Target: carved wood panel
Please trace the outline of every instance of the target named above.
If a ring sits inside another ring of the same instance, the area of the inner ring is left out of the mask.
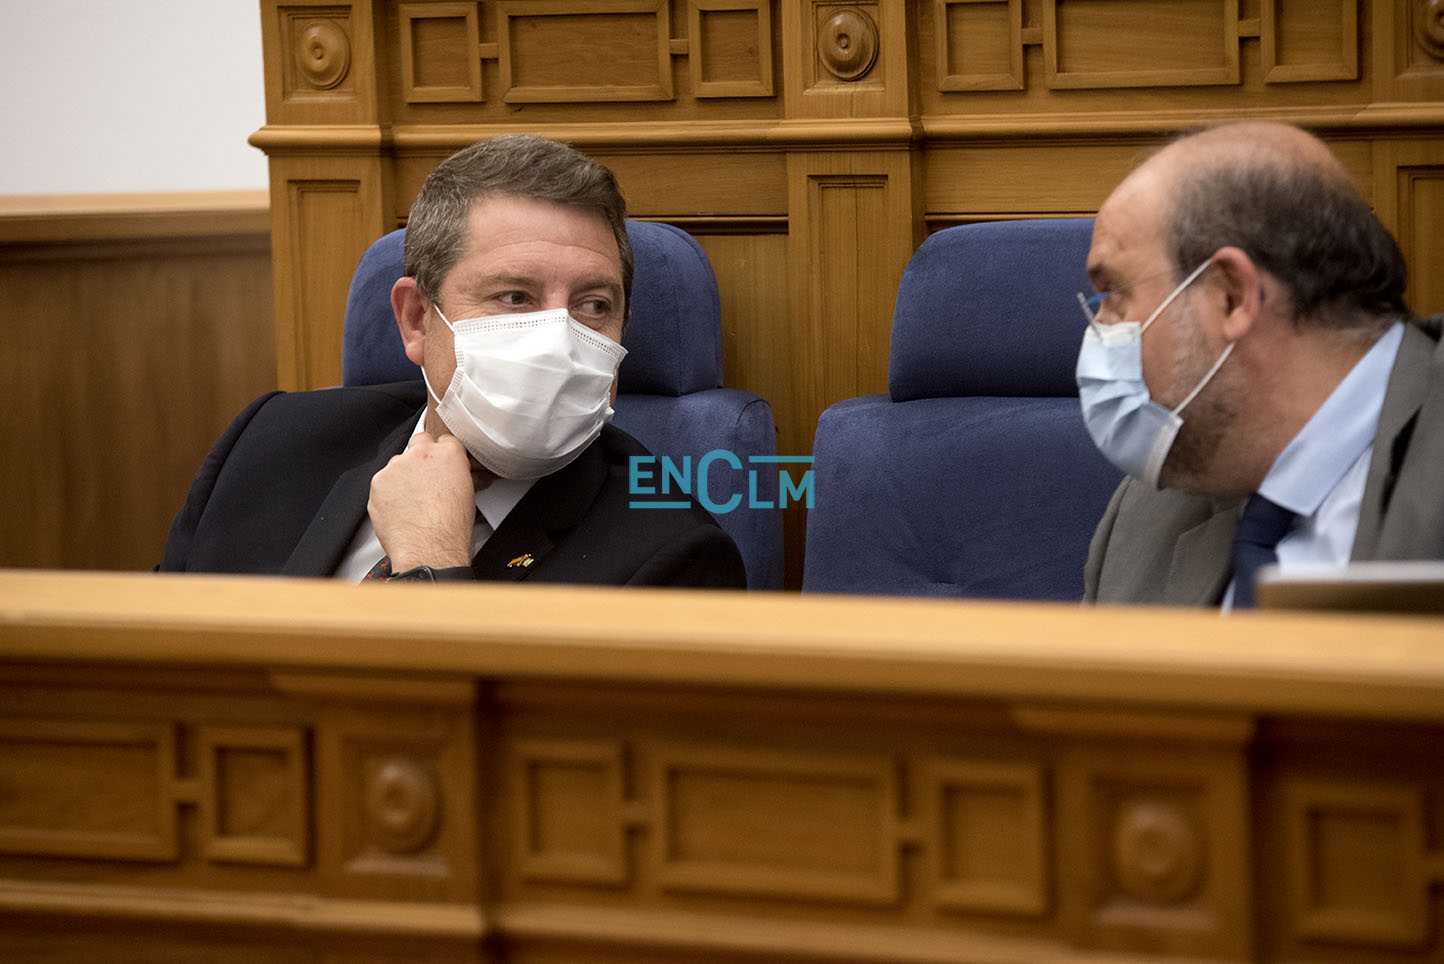
[[[436,4],[404,3],[398,6],[401,79],[401,94],[408,103],[481,102],[484,98],[479,40],[480,34],[478,6],[474,1]]]
[[[274,0],[263,5],[261,24],[268,65],[266,73],[267,118],[269,123],[375,123],[376,115],[371,4],[365,0],[310,0],[298,4]]]
[[[772,97],[774,92],[772,49],[772,0],[691,0],[688,4],[689,69],[693,95],[699,98],[748,97]]]
[[[935,905],[944,910],[1037,916],[1050,909],[1053,885],[1049,868],[1049,809],[1044,768],[1033,762],[948,761],[931,759],[924,767],[925,837],[935,845],[928,849]]]
[[[1399,209],[1396,236],[1411,268],[1409,298],[1411,307],[1416,313],[1429,314],[1444,311],[1444,272],[1431,269],[1444,263],[1444,237],[1440,234],[1439,226],[1444,215],[1444,163],[1401,164],[1395,171]]]
[[[1045,0],[1043,12],[1045,83],[1050,89],[1217,85],[1239,83],[1239,25],[1235,0],[1146,0],[1140,3],[1123,0]],[[1151,27],[1147,44],[1135,32],[1118,30],[1118,23],[1130,21]]]
[[[390,227],[384,215],[387,187],[378,161],[372,159],[298,157],[273,161],[271,174],[273,206],[272,243],[276,258],[277,292],[285,292],[288,300],[276,302],[278,375],[280,388],[322,387],[341,383],[340,353],[346,297],[355,265],[368,245]]]
[[[937,88],[941,91],[1022,90],[1026,87],[1024,73],[1023,0],[933,0]]]
[[[668,910],[701,913],[722,906],[795,921],[820,921],[850,907],[876,923],[911,921],[947,931],[985,927],[1018,937],[1052,935],[1077,947],[1241,959],[1251,955],[1250,813],[1245,749],[1253,731],[1246,720],[1155,714],[1107,714],[1022,706],[1003,718],[969,707],[950,725],[940,707],[923,704],[841,725],[841,705],[721,697],[698,693],[682,700],[636,692],[527,686],[505,692],[499,733],[512,774],[502,794],[503,824],[518,843],[502,886],[511,907],[555,902],[647,914]]]
[[[366,964],[393,960],[858,962],[1081,960],[1437,961],[1444,896],[1444,728],[1431,706],[1399,721],[1343,692],[1354,670],[1338,669],[1335,716],[1287,708],[1310,690],[1291,691],[1267,714],[1198,695],[1221,680],[1205,676],[1207,627],[1167,620],[1157,630],[1185,625],[1175,687],[1163,695],[1127,679],[1114,685],[1138,697],[1035,701],[1009,695],[886,688],[901,663],[847,636],[854,649],[816,656],[816,627],[768,621],[784,610],[770,599],[737,638],[762,651],[786,632],[771,655],[834,667],[824,683],[642,682],[698,658],[686,644],[641,656],[636,679],[575,683],[616,655],[569,624],[521,648],[552,647],[540,657],[456,636],[465,616],[447,609],[417,663],[363,674],[356,659],[332,670],[193,669],[206,658],[238,660],[244,646],[294,647],[304,632],[234,629],[172,665],[76,665],[74,628],[55,664],[10,661],[0,676],[0,949],[7,961],[106,959],[108,942],[137,960],[228,960],[242,946],[256,958]],[[1072,621],[1040,611],[1037,626],[1068,629],[1065,650],[1092,645],[1099,678],[1117,675],[1126,648],[1075,639]],[[426,659],[499,659],[498,677],[438,677]],[[1036,674],[1045,693],[1080,661],[1039,655],[1037,666],[994,668],[994,675]],[[365,626],[305,641],[315,662],[354,647]],[[1356,628],[1269,617],[1311,645],[1329,628],[1337,644]],[[1400,650],[1433,642],[1431,629],[1372,623]],[[291,839],[299,810],[314,844],[299,865],[276,845]],[[986,651],[1012,622],[982,606],[957,610],[985,624]],[[130,851],[137,838],[149,849],[169,825],[176,834],[163,855]],[[157,631],[128,608],[123,640]],[[248,842],[240,854],[207,854],[207,841]],[[191,618],[213,627],[216,614],[194,597]],[[55,617],[39,606],[22,611],[48,629]],[[502,618],[526,620],[520,600]]]
[[[529,880],[590,884],[622,884],[630,882],[630,865],[626,844],[629,822],[624,786],[623,751],[619,744],[596,741],[522,741],[512,746],[514,779],[523,804],[516,809],[516,839],[521,850],[520,875]]]
[[[1300,0],[1263,0],[1260,33],[1265,83],[1292,83],[1357,79],[1359,75],[1359,9],[1357,0],[1340,0],[1331,7],[1328,3],[1305,3]]]
[[[668,0],[502,0],[497,4],[501,79],[506,103],[624,102],[670,100],[674,95],[671,65],[670,5]]]
[[[655,768],[648,783],[659,814],[652,837],[660,888],[675,891],[890,904],[898,901],[897,812],[895,777],[886,758],[790,754],[758,749],[705,749],[662,746],[651,754]]]
[[[1296,933],[1304,939],[1333,939],[1368,945],[1420,946],[1429,934],[1429,884],[1444,883],[1444,874],[1426,871],[1426,837],[1422,795],[1416,787],[1364,785],[1353,783],[1301,779],[1287,782],[1285,792],[1292,908]]]
[[[174,728],[163,723],[91,722],[38,719],[0,720],[0,853],[147,861],[174,861],[180,857],[178,805],[189,796],[176,785]]]
[[[202,856],[211,861],[281,866],[304,866],[309,863],[312,804],[310,798],[310,769],[305,734],[294,728],[201,726],[197,734],[202,794],[200,802],[200,845]]]

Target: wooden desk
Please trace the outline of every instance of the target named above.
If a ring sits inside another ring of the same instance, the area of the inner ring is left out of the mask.
[[[745,961],[1014,962],[1193,956],[1233,960],[1438,961],[1444,825],[1444,620],[1081,608],[1067,606],[532,587],[361,587],[309,581],[3,571],[0,580],[0,956],[5,961]]]

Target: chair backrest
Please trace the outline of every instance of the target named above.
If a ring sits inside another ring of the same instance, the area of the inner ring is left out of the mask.
[[[1081,420],[1073,371],[1084,322],[1074,295],[1089,286],[1085,266],[1092,220],[1052,219],[974,224],[939,231],[921,245],[904,272],[894,311],[888,393],[845,400],[822,413],[814,443],[815,505],[808,518],[804,590],[1053,599],[1081,599],[1086,546],[1120,474],[1097,452]]]
[[[699,243],[684,231],[661,223],[630,221],[626,224],[635,258],[630,321],[622,342],[629,351],[619,370],[614,423],[656,454],[680,465],[685,458],[694,468],[707,453],[719,449],[735,454],[745,469],[734,471],[726,461],[713,460],[706,492],[695,493],[737,544],[747,567],[749,588],[781,588],[783,570],[781,512],[744,504],[725,512],[734,492],[748,493],[747,466],[750,457],[776,454],[776,430],[770,404],[755,394],[722,388],[720,298],[711,265]],[[403,273],[403,228],[381,237],[361,257],[348,294],[343,337],[343,385],[354,386],[420,379],[419,368],[407,359],[390,305],[390,289]],[[776,503],[777,479],[761,475],[757,504]]]

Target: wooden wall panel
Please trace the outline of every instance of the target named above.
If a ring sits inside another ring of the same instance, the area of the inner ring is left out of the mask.
[[[588,4],[557,0],[502,0],[498,5],[498,30],[503,99],[508,103],[548,103],[664,101],[673,99],[669,5],[668,0],[592,0]],[[557,56],[560,50],[570,51],[569,56]]]
[[[1444,264],[1444,242],[1437,227],[1444,210],[1444,139],[1435,141],[1381,146],[1375,150],[1374,194],[1376,211],[1395,226],[1394,232],[1410,268],[1409,304],[1417,313],[1444,312],[1444,273],[1434,268]]]
[[[1051,0],[1043,6],[1045,86],[1053,90],[1125,87],[1183,87],[1236,84],[1240,79],[1237,3],[1229,0]],[[1128,19],[1145,28],[1149,43],[1139,43],[1143,30],[1118,30],[1118,25]]]
[[[277,382],[285,389],[322,387],[341,383],[341,346],[346,296],[358,260],[370,243],[392,228],[385,215],[386,188],[378,164],[369,160],[300,158],[271,161],[272,243],[276,252],[277,292],[285,292],[288,300],[276,302]]]
[[[0,383],[6,415],[0,425],[0,464],[6,465],[7,485],[0,502],[0,549],[7,565],[65,568],[143,569],[159,563],[167,530],[212,442],[245,403],[276,384],[271,266],[265,196],[244,192],[218,195],[15,198],[0,199],[0,290],[5,291],[4,351],[0,353]]]

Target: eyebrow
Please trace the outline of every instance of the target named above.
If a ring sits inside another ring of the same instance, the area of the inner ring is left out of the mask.
[[[599,276],[599,277],[583,280],[578,287],[582,291],[601,289],[609,293],[616,301],[620,302],[623,295],[623,287],[619,282],[609,277]]]
[[[481,293],[481,289],[500,287],[512,287],[530,290],[542,284],[536,276],[521,274],[488,274],[476,278],[465,286],[475,293]],[[605,275],[582,279],[574,288],[578,290],[604,290],[619,299],[624,291],[620,282]]]

